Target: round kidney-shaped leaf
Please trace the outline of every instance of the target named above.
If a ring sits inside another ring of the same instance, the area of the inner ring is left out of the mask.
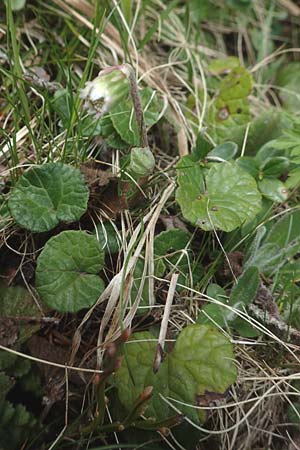
[[[41,232],[50,230],[56,226],[60,221],[69,222],[79,220],[82,215],[86,211],[89,194],[88,189],[84,183],[83,176],[79,170],[67,165],[60,163],[48,163],[41,166],[37,166],[32,168],[22,176],[14,188],[10,197],[8,205],[12,215],[17,223],[25,228],[35,232]]]
[[[133,334],[126,346],[126,355],[123,359],[121,368],[116,372],[115,381],[121,403],[130,411],[138,397],[142,393],[146,386],[153,386],[153,396],[145,412],[145,417],[155,417],[159,422],[175,414],[173,410],[161,397],[170,397],[179,403],[174,403],[180,411],[196,422],[204,421],[206,415],[192,407],[208,394],[223,394],[230,385],[236,381],[237,372],[234,361],[233,347],[226,337],[215,328],[205,325],[194,324],[188,326],[182,330],[178,337],[173,351],[166,356],[157,373],[153,373],[153,363],[157,344],[150,332],[142,332]],[[184,403],[191,405],[186,407]]]
[[[192,324],[182,330],[176,342],[174,350],[169,356],[169,396],[177,400],[193,405],[197,399],[201,402],[201,396],[205,396],[208,393],[224,393],[229,386],[236,381],[237,371],[234,361],[234,355],[232,345],[226,336],[213,327],[205,325]],[[203,412],[197,412],[191,407],[179,406],[182,412],[196,421],[198,416],[202,421],[204,417]]]
[[[96,237],[81,231],[65,231],[51,238],[46,244],[37,261],[36,280],[36,287],[41,298],[48,306],[61,312],[75,312],[93,305],[98,299],[104,288],[104,282],[98,275],[99,271],[103,268],[104,254]]]
[[[189,160],[186,157],[181,160],[177,166],[177,181],[179,186],[176,192],[176,198],[181,208],[183,216],[192,223],[200,227],[205,230],[211,230],[215,228],[229,232],[240,226],[247,221],[252,220],[259,211],[261,207],[261,196],[257,188],[255,179],[234,162],[218,163],[213,163],[208,171],[204,171],[200,165]]]

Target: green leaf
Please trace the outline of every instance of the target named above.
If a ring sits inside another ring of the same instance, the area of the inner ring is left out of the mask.
[[[177,339],[173,352],[168,355],[169,373],[168,379],[169,383],[169,395],[175,399],[193,405],[198,395],[202,395],[207,392],[222,393],[236,380],[237,372],[234,362],[234,357],[232,345],[225,336],[215,328],[209,326],[194,324],[184,328]],[[195,421],[199,418],[198,413],[192,408],[177,405],[182,412]],[[203,414],[200,413],[200,419],[203,419]]]
[[[0,371],[0,406],[3,401],[4,401],[7,394],[13,386],[15,383],[14,379],[6,375],[4,372]]]
[[[276,83],[284,89],[279,90],[279,95],[284,107],[291,111],[298,113],[300,96],[299,93],[300,71],[300,62],[296,61],[290,63],[282,65],[278,73],[276,79]]]
[[[261,197],[257,189],[255,180],[235,163],[221,163],[212,164],[211,168],[205,174],[199,164],[193,162],[186,157],[181,160],[177,166],[177,181],[179,186],[176,192],[176,199],[181,208],[183,216],[193,224],[198,226],[204,230],[219,229],[229,232],[240,226],[245,222],[251,220],[259,211],[261,204]],[[204,183],[206,187],[204,190]]]
[[[110,116],[115,129],[122,139],[130,145],[138,147],[140,144],[140,136],[132,104],[132,100],[128,99],[127,101],[120,102],[111,109]],[[149,128],[155,124],[159,118],[163,107],[162,101],[155,92],[148,88],[147,88],[140,91],[142,105],[144,113],[144,117],[145,125]]]
[[[219,96],[223,101],[240,99],[245,98],[250,94],[252,88],[253,80],[251,75],[244,67],[238,66],[240,67],[234,67],[226,78],[222,82],[220,86],[219,92]]]
[[[72,103],[73,101],[71,92],[67,89],[63,88],[65,89],[58,89],[55,93],[52,102],[52,106],[54,110],[58,115],[60,119],[60,126],[67,129],[70,122],[70,118],[72,109]]]
[[[12,11],[18,11],[24,8],[26,3],[26,0],[9,0],[7,1],[11,1],[11,7]]]
[[[128,148],[128,144],[122,140],[120,136],[115,129],[112,122],[111,117],[107,114],[98,119],[99,121],[100,130],[99,135],[103,137],[108,145],[113,148],[121,149],[124,148]]]
[[[246,263],[244,263],[244,269],[251,266],[252,264],[252,259],[261,245],[264,237],[265,237],[266,233],[266,227],[263,225],[259,227],[255,233],[254,237],[247,249],[244,256],[244,261],[246,261]]]
[[[245,263],[246,267],[252,266],[256,266],[260,272],[265,274],[270,273],[277,269],[278,267],[284,263],[284,259],[286,256],[285,251],[281,251],[277,244],[271,243],[265,243],[260,247],[259,247],[250,260]]]
[[[255,231],[258,225],[260,227],[263,221],[268,219],[272,210],[273,202],[270,200],[263,197],[262,200],[261,204],[261,208],[259,212],[254,218],[254,219],[242,226],[240,230],[241,232],[241,236],[243,237],[249,234],[250,233],[255,233]]]
[[[231,71],[221,83],[220,85],[218,94],[215,98],[210,111],[210,115],[212,126],[215,130],[216,134],[225,137],[227,132],[226,129],[242,125],[248,123],[251,119],[247,98],[251,91],[253,82],[251,74],[243,67],[239,66],[240,67],[233,67]],[[236,143],[235,139],[229,139]]]
[[[98,241],[95,236],[89,235],[82,231],[65,231],[51,238],[46,244],[37,261],[36,280],[36,287],[41,298],[49,307],[62,312],[75,312],[93,305],[98,299],[104,288],[104,281],[97,275],[103,267],[104,259],[104,254]]]
[[[263,172],[263,176],[270,177],[278,177],[287,171],[290,163],[288,159],[284,157],[279,156],[275,157],[269,158],[264,161],[260,168]]]
[[[194,148],[192,150],[191,156],[193,161],[198,161],[205,158],[208,153],[213,149],[213,145],[208,141],[205,138],[202,133],[199,133],[197,137],[196,144]]]
[[[213,295],[212,297],[227,304],[236,310],[243,311],[245,306],[249,305],[255,299],[260,283],[258,268],[252,266],[247,269],[239,278],[233,288],[229,299],[218,289],[219,295]],[[238,331],[243,336],[253,336],[257,335],[256,330],[233,311],[227,307],[225,308],[217,304],[211,303],[203,307],[197,320],[198,324],[213,323],[223,327],[231,327]]]
[[[109,222],[101,223],[97,225],[95,233],[100,244],[102,250],[107,254],[114,254],[119,252],[121,247],[121,243],[118,237],[117,232],[115,228],[110,221]]]
[[[29,440],[30,434],[32,434],[37,421],[32,413],[30,413],[22,404],[13,405],[10,401],[6,401],[1,405],[0,412],[0,436],[1,448],[8,450],[14,450],[22,448],[24,442]]]
[[[216,59],[209,63],[208,68],[209,72],[213,74],[214,75],[220,75],[228,73],[231,70],[240,66],[240,62],[238,58],[236,57],[231,56],[224,59]]]
[[[258,164],[260,168],[263,168],[265,163],[271,159],[275,157],[281,157],[285,155],[284,150],[278,148],[278,139],[273,139],[275,140],[271,140],[263,145],[258,151],[255,156],[255,160]]]
[[[124,16],[126,21],[129,26],[131,21],[132,1],[131,0],[121,0],[121,4]]]
[[[278,221],[274,223],[269,232],[266,238],[265,243],[269,243],[276,244],[279,248],[283,248],[287,246],[294,241],[298,241],[300,244],[300,236],[299,232],[300,228],[300,211],[296,210],[289,213],[284,214]]]
[[[157,256],[167,256],[171,253],[182,250],[186,247],[188,243],[191,238],[191,233],[188,232],[182,229],[177,228],[173,228],[165,231],[163,231],[156,236],[154,242],[154,254]]]
[[[162,276],[165,271],[173,272],[175,271],[179,273],[177,290],[180,292],[184,288],[178,285],[189,286],[191,285],[190,278],[192,277],[194,282],[201,277],[201,273],[201,268],[195,264],[193,268],[189,263],[192,259],[192,257],[188,244],[191,238],[191,234],[184,230],[177,228],[173,228],[159,233],[155,238],[154,243],[155,265],[155,272],[157,276]],[[191,269],[192,275],[190,272]]]
[[[30,292],[22,286],[7,286],[2,282],[0,282],[0,296],[1,300],[0,305],[0,317],[4,318],[7,317],[36,317],[40,317],[40,312]],[[17,321],[16,324],[16,341],[20,344],[27,340],[33,333],[39,329],[39,325]]]
[[[285,185],[287,189],[293,189],[297,187],[298,188],[300,184],[300,168],[295,168],[288,173],[288,178],[285,182]]]
[[[263,196],[277,203],[280,203],[285,201],[288,197],[288,191],[283,183],[279,180],[272,178],[264,178],[264,179],[258,182],[258,186]]]
[[[292,261],[294,262],[289,262],[284,265],[280,270],[279,274],[279,278],[282,284],[284,285],[288,283],[298,283],[300,280],[300,262],[298,261]]]
[[[192,405],[196,404],[198,395],[203,395],[207,392],[223,393],[236,379],[237,372],[234,362],[234,356],[232,346],[226,337],[215,328],[195,324],[188,326],[182,330],[177,339],[173,352],[167,355],[156,374],[152,371],[157,341],[150,332],[135,333],[125,346],[122,367],[116,372],[115,379],[120,401],[127,410],[131,409],[135,401],[142,392],[146,386],[154,386],[153,397],[145,413],[146,417],[154,416],[156,420],[162,420],[174,414],[173,410],[163,400],[159,394],[165,397],[169,396],[175,399]],[[176,407],[197,423],[204,420],[204,413],[199,413],[194,408],[176,404]]]
[[[300,423],[300,404],[299,402],[295,402],[294,404],[293,402],[293,407],[289,404],[288,408],[287,409],[287,413],[288,421],[292,423],[295,427],[299,427]]]
[[[272,274],[286,263],[286,262],[300,251],[300,239],[299,234],[300,212],[298,210],[286,214],[273,225],[265,239],[262,242],[262,238],[258,239],[257,245],[252,245],[249,254],[248,259],[245,264],[245,267],[249,267],[250,265],[254,265],[258,267],[261,273],[268,275]]]
[[[254,119],[250,124],[245,149],[245,155],[256,154],[257,150],[266,143],[281,136],[283,132],[292,127],[292,121],[284,112],[271,110],[263,113]],[[232,128],[228,130],[230,140],[237,143],[241,150],[244,141],[247,125],[247,124]]]
[[[155,159],[149,147],[143,148],[138,148],[136,147],[131,149],[130,156],[130,163],[128,169],[133,172],[139,176],[147,176],[152,173],[155,166]]]
[[[201,324],[218,325],[221,327],[227,327],[227,308],[223,308],[221,305],[214,303],[209,303],[204,305],[201,309],[198,317],[196,323]],[[228,303],[228,296],[223,288],[216,284],[213,283],[208,286],[206,294],[213,299],[217,300],[223,303]]]
[[[224,308],[220,305],[213,303],[211,303],[206,305],[202,308],[198,317],[196,323],[202,325],[217,325],[223,328],[229,327],[228,318],[228,312],[227,308]]]
[[[149,332],[139,332],[133,334],[124,349],[124,354],[121,367],[117,371],[115,375],[115,381],[120,401],[127,410],[130,410],[136,400],[147,386],[155,386],[156,388],[153,394],[152,400],[146,410],[146,417],[154,416],[156,420],[162,420],[168,418],[169,406],[160,399],[159,394],[168,395],[168,365],[165,361],[161,366],[157,374],[154,374],[153,367],[155,353],[157,342],[153,335]]]
[[[203,170],[201,166],[193,161],[192,156],[187,155],[181,158],[176,167],[177,171],[177,179],[178,187],[176,191],[176,199],[181,207],[183,216],[192,223],[196,225],[198,218],[197,211],[195,211],[198,202],[196,202],[204,192],[205,188]]]
[[[216,159],[227,160],[227,161],[233,159],[236,154],[238,150],[238,145],[233,142],[224,142],[216,147],[211,151],[207,154],[207,158],[212,160]]]
[[[91,115],[88,115],[79,122],[80,129],[80,133],[85,137],[100,136],[102,135],[101,121],[102,120]]]
[[[241,157],[236,160],[236,161],[239,166],[240,167],[248,173],[254,178],[257,178],[259,174],[259,168],[256,160],[252,157],[244,156],[246,157]]]
[[[283,130],[282,136],[277,139],[277,140],[273,142],[273,147],[279,152],[281,156],[286,156],[292,164],[295,164],[299,166],[300,162],[300,123],[298,118],[293,120],[292,128]],[[297,166],[292,166],[296,169]]]
[[[60,221],[67,222],[72,222],[80,219],[86,210],[89,194],[88,189],[84,183],[83,176],[79,170],[67,165],[60,163],[48,163],[41,166],[35,166],[22,175],[12,192],[8,203],[10,211],[16,222],[23,227],[34,232],[41,232],[50,230],[56,226]]]
[[[233,287],[230,295],[229,304],[237,309],[241,309],[242,306],[246,306],[253,302],[256,296],[260,283],[259,272],[257,267],[251,266],[240,276],[237,282]]]

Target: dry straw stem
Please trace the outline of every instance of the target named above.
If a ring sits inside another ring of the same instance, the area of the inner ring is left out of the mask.
[[[300,8],[296,3],[291,0],[279,0],[279,2],[282,6],[286,8],[291,15],[298,16],[300,15]]]
[[[120,298],[120,293],[126,286],[126,282],[130,277],[149,237],[154,231],[157,221],[165,204],[171,195],[175,187],[174,183],[170,183],[164,191],[159,201],[150,210],[141,223],[138,224],[134,230],[124,255],[124,263],[121,269],[112,279],[93,307],[87,312],[75,333],[73,341],[73,348],[70,363],[72,365],[81,340],[80,330],[90,317],[96,307],[106,301],[107,303],[104,314],[101,320],[98,337],[97,348],[97,368],[101,367],[103,353],[105,346],[120,337],[122,330],[130,328],[131,324],[139,305],[146,276],[142,276],[140,288],[134,301],[126,315],[126,309],[129,298],[130,285],[125,291],[122,299],[123,303],[118,305]],[[154,304],[154,293],[149,291],[150,303]],[[104,333],[109,322],[113,318],[106,336],[104,340]],[[138,241],[142,228],[146,223],[147,225],[139,241]],[[133,255],[131,250],[136,247]],[[152,273],[148,274],[152,279]]]
[[[57,363],[52,362],[48,360],[45,360],[37,358],[32,356],[12,349],[4,346],[0,345],[0,350],[6,351],[7,352],[36,362],[39,363],[48,365],[53,366],[64,369],[72,370],[80,372],[94,373],[101,373],[104,371],[100,370],[97,370],[79,367],[77,367],[69,365],[65,365]]]
[[[163,355],[164,346],[167,332],[169,318],[174,297],[179,274],[175,272],[172,276],[170,283],[166,301],[163,316],[161,323],[160,330],[157,347],[155,357],[153,368],[154,372],[157,372],[161,363]]]

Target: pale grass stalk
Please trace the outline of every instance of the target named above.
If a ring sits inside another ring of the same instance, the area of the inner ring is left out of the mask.
[[[155,226],[161,212],[161,211],[174,189],[174,185],[170,184],[164,191],[160,200],[144,218],[144,223],[149,222],[139,242],[133,255],[129,256],[129,254],[124,256],[125,261],[129,258],[127,266],[123,266],[122,270],[112,279],[113,286],[104,316],[100,326],[98,341],[98,349],[101,347],[103,334],[106,325],[111,315],[111,312],[117,302],[123,281],[126,277],[134,268],[137,260],[140,255],[151,230]],[[129,328],[139,306],[140,298],[137,297],[130,310],[123,320],[122,326],[123,330]],[[121,330],[120,326],[115,330],[109,330],[108,336],[105,340],[104,345],[120,336]],[[129,244],[129,249],[135,245],[137,235],[136,231],[140,228],[139,224]]]
[[[251,325],[258,330],[283,346],[295,359],[300,364],[300,359],[297,355],[292,349],[290,345],[286,343],[279,338],[266,327],[257,320],[249,316],[247,312],[244,312],[233,307],[229,305],[219,301],[203,293],[201,293],[194,289],[190,287],[180,284],[182,283],[177,283],[179,287],[182,287],[190,292],[194,292],[196,295],[200,295],[202,299],[218,305],[222,307],[227,309],[232,312],[232,314],[236,315],[247,321]],[[154,277],[159,280],[167,282],[167,280],[162,280],[158,277]],[[223,330],[221,331],[224,333],[226,332]]]
[[[238,247],[259,229],[266,224],[283,215],[287,214],[287,213],[300,210],[300,205],[298,206],[291,207],[272,215],[272,216],[266,219],[256,226],[254,230],[250,233],[249,233],[240,240],[231,250],[232,251],[236,250]]]
[[[169,435],[176,445],[180,450],[189,450],[187,449],[181,445],[175,437],[170,428],[169,433]]]
[[[300,14],[300,8],[294,1],[290,0],[278,0],[281,5],[288,10],[290,14],[297,16],[299,16]]]
[[[245,133],[242,146],[241,153],[241,157],[243,157],[245,152],[248,136],[249,131],[251,126],[251,122],[249,122],[246,127]]]
[[[12,349],[4,346],[0,344],[0,350],[2,350],[20,357],[34,361],[38,363],[44,364],[64,369],[72,370],[80,372],[83,372],[95,374],[97,373],[99,374],[104,372],[101,370],[91,369],[62,364],[51,362],[51,361],[38,358],[32,356]]]
[[[201,106],[201,113],[199,118],[198,131],[198,132],[202,132],[204,120],[207,108],[208,98],[207,87],[205,75],[203,67],[199,57],[195,54],[195,59],[197,64],[198,70],[199,71],[203,89],[203,103]],[[199,104],[198,106],[199,100],[197,95],[196,98],[197,106],[199,109]],[[191,61],[192,59],[192,54],[191,56]]]
[[[108,405],[105,406],[105,407],[107,415],[108,415],[108,416],[109,421],[112,425],[113,421]],[[115,432],[113,433],[117,444],[119,445],[120,444],[117,433]],[[120,447],[119,450],[122,450]]]
[[[242,400],[240,401],[227,403],[223,405],[205,406],[198,406],[169,397],[168,398],[174,402],[174,403],[193,408],[194,409],[204,411],[221,410],[226,410],[231,408],[236,407],[247,405],[250,403],[256,402],[260,400],[262,396],[256,396],[248,399]],[[269,394],[265,396],[265,398],[278,397],[282,395],[282,393],[280,392],[275,392],[273,393],[269,393]],[[298,397],[299,394],[294,394],[290,392],[287,392],[286,395],[288,395]],[[268,377],[266,381],[269,381]]]
[[[277,384],[282,384],[280,380],[278,383],[271,386],[254,404],[244,415],[240,420],[233,425],[229,427],[218,430],[210,430],[198,425],[191,420],[187,417],[185,417],[186,422],[187,422],[195,428],[204,433],[212,435],[221,435],[229,432],[241,426],[245,422],[246,422],[249,417],[256,409],[262,400],[271,392],[277,387]],[[181,414],[181,411],[172,403],[175,399],[169,397],[165,397],[159,393],[160,398],[172,408],[176,413]],[[180,404],[181,402],[176,401]]]
[[[165,341],[168,327],[168,323],[170,315],[171,309],[172,304],[174,299],[176,287],[179,275],[178,273],[173,273],[169,286],[167,297],[164,310],[163,316],[160,327],[160,331],[156,350],[154,362],[153,367],[154,372],[157,372],[162,361],[163,354]]]
[[[168,439],[166,435],[160,431],[158,431],[158,433],[163,440],[164,441],[167,443],[168,447],[172,450],[177,450],[173,445]]]
[[[300,53],[300,48],[294,48],[282,49],[282,47],[278,49],[271,54],[266,57],[261,61],[254,66],[250,71],[252,73],[256,72],[257,71],[261,68],[268,64],[274,59],[279,56],[283,54],[292,53]]]
[[[142,227],[142,223],[138,224],[132,235],[128,245],[128,249],[124,256],[125,263],[120,270],[112,279],[95,304],[89,310],[85,315],[77,329],[74,335],[73,342],[74,346],[71,357],[71,361],[74,360],[78,345],[81,339],[80,331],[83,326],[91,316],[95,308],[104,301],[108,300],[99,329],[97,347],[97,367],[101,366],[103,354],[103,345],[108,343],[107,338],[103,344],[104,331],[113,313],[118,301],[122,285],[124,281],[134,268],[137,260],[141,252],[151,228],[156,224],[162,209],[174,189],[174,185],[169,185],[165,190],[160,200],[143,219],[143,224],[149,222],[142,237],[139,242],[133,256],[130,255],[131,249],[135,246]],[[129,327],[139,305],[139,298],[137,298],[132,306],[131,310],[123,320],[122,328],[125,329]],[[119,325],[118,328],[109,334],[111,342],[121,334],[121,328]]]
[[[155,228],[153,227],[150,231],[149,235],[146,241],[145,252],[145,260],[147,261],[148,271],[148,287],[149,305],[150,309],[154,306],[155,302],[154,289],[154,234]]]

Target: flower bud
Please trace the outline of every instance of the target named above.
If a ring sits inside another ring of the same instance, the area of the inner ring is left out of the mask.
[[[147,176],[151,174],[154,168],[155,164],[155,159],[149,147],[140,148],[132,148],[130,156],[130,160],[129,169],[133,171],[136,174],[140,176]]]
[[[88,113],[93,114],[99,117],[108,112],[113,106],[127,97],[129,92],[129,82],[128,80],[130,68],[125,64],[118,66],[114,66],[103,69],[94,80],[86,83],[84,88],[80,92],[80,98],[85,99],[84,106],[88,111]]]

